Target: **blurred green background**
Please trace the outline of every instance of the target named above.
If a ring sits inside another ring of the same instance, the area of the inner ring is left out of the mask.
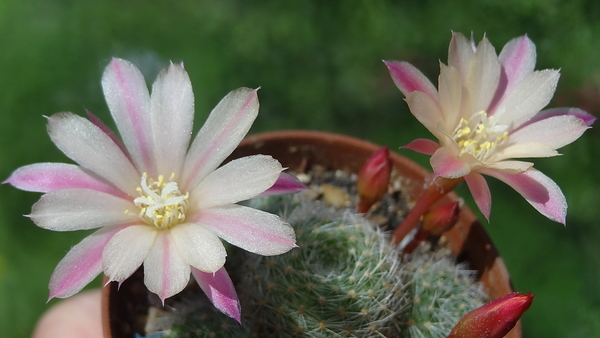
[[[7,178],[16,167],[37,162],[69,160],[53,146],[46,133],[44,116],[65,110],[84,115],[84,107],[110,122],[100,85],[101,73],[112,55],[130,60],[142,70],[150,83],[169,61],[184,61],[193,83],[196,100],[196,129],[211,109],[229,91],[241,86],[260,87],[261,111],[251,133],[281,129],[313,129],[344,133],[396,148],[418,137],[431,137],[412,117],[381,60],[404,60],[412,62],[434,81],[438,77],[438,60],[446,62],[451,30],[474,34],[478,42],[485,32],[498,51],[509,39],[527,33],[537,46],[537,69],[561,68],[562,77],[552,106],[576,106],[600,114],[600,3],[596,0],[521,0],[435,1],[431,0],[265,1],[63,1],[2,0],[0,4],[0,179]],[[536,166],[560,184],[570,204],[566,228],[542,217],[509,187],[489,178],[494,200],[490,224],[484,224],[508,264],[516,290],[537,294],[533,306],[524,316],[524,337],[600,337],[600,228],[596,221],[600,216],[599,132],[593,128],[575,143],[562,149],[563,157],[536,161]],[[40,314],[57,301],[46,303],[48,280],[56,264],[87,232],[60,233],[39,229],[25,216],[40,194],[22,192],[4,184],[0,189],[0,337],[29,337]],[[427,156],[399,151],[429,168]],[[472,207],[473,202],[464,187],[457,190]]]

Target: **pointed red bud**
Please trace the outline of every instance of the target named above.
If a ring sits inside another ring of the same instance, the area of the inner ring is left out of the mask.
[[[423,217],[422,228],[431,235],[439,235],[453,227],[458,220],[460,209],[459,202],[450,202],[438,206],[428,211]]]
[[[452,330],[450,334],[447,338],[500,338],[505,336],[515,325],[525,311],[530,307],[534,296],[530,294],[521,295],[520,293],[516,292],[501,297],[482,306],[470,312],[463,316]]]
[[[389,155],[389,151],[387,147],[382,147],[370,156],[365,163],[358,174],[357,185],[358,193],[360,200],[357,208],[359,213],[366,213],[374,203],[380,200],[387,191],[390,180],[392,168],[392,162]]]

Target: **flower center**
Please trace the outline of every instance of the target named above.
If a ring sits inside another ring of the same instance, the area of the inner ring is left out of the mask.
[[[467,153],[471,154],[479,160],[485,160],[492,149],[508,140],[507,126],[503,125],[495,125],[493,122],[493,116],[488,117],[486,111],[480,111],[467,120],[461,118],[458,126],[455,130],[452,136],[459,146],[461,150],[460,155]]]
[[[134,203],[140,208],[139,216],[149,224],[152,224],[160,229],[168,229],[184,221],[186,208],[187,207],[189,194],[183,194],[179,191],[177,183],[173,181],[174,172],[166,183],[162,175],[158,175],[158,180],[148,179],[147,173],[143,173],[141,180],[141,186],[136,189],[140,193],[140,197],[134,199]]]

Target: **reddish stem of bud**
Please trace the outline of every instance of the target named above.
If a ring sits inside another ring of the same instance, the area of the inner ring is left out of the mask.
[[[505,336],[515,325],[525,311],[531,306],[534,295],[528,294],[522,295],[516,292],[501,297],[482,306],[464,315],[452,330],[450,334],[447,338],[500,338]]]
[[[359,197],[359,202],[356,209],[360,213],[366,213],[375,202],[379,201],[388,190],[392,168],[392,162],[389,155],[389,151],[387,147],[382,147],[371,155],[367,160],[361,169],[356,183]]]
[[[464,178],[450,179],[440,177],[436,177],[423,192],[417,201],[415,205],[410,211],[402,222],[395,231],[392,237],[392,243],[400,243],[405,236],[418,224],[420,219],[430,207],[449,192],[453,190],[456,186],[464,180]]]
[[[427,212],[423,217],[423,221],[414,236],[410,241],[403,249],[403,254],[411,254],[418,246],[422,242],[430,236],[438,236],[452,228],[457,221],[459,216],[460,210],[459,202],[450,202],[435,207]]]

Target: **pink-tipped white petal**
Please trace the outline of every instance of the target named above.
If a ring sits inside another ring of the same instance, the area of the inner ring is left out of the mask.
[[[234,319],[241,324],[241,306],[236,291],[232,282],[224,267],[214,273],[207,273],[194,268],[192,268],[192,273],[197,282],[213,305],[219,310],[228,316]]]
[[[105,70],[102,79],[102,86],[107,104],[121,136],[138,170],[142,172],[147,172],[155,177],[152,149],[152,132],[150,120],[150,96],[143,75],[133,64],[125,60],[113,58]]]
[[[208,175],[197,187],[193,192],[191,198],[198,208],[204,209],[237,202],[255,197],[272,187],[278,179],[283,168],[279,162],[270,156],[264,155],[253,155],[234,160],[224,165]]]
[[[472,195],[479,209],[482,213],[488,222],[491,211],[491,195],[488,184],[483,176],[475,172],[473,172],[465,176],[465,180]]]
[[[85,118],[69,113],[58,113],[49,117],[47,129],[51,139],[63,153],[85,168],[105,179],[126,193],[133,194],[139,184],[140,176],[127,157],[111,139],[106,133]]]
[[[111,194],[123,198],[127,198],[127,195],[115,187],[102,180],[92,173],[76,165],[61,163],[37,163],[17,168],[4,183],[9,183],[19,189],[27,191],[42,192],[44,193],[56,190],[74,188],[90,189]]]
[[[447,148],[442,147],[437,150],[432,156],[430,160],[431,165],[433,169],[435,177],[440,176],[447,178],[459,178],[464,176],[470,173],[471,169],[470,165],[456,158],[456,156]]]
[[[384,61],[385,65],[386,65],[395,84],[405,96],[414,91],[419,91],[428,95],[432,100],[437,101],[438,99],[438,94],[434,85],[417,68],[407,62],[399,61]]]
[[[443,119],[441,110],[437,102],[433,100],[427,95],[419,91],[415,91],[408,94],[405,100],[409,106],[411,113],[435,136],[439,139],[444,137],[442,133],[438,129],[438,125]]]
[[[534,71],[536,60],[536,49],[534,43],[525,34],[509,41],[503,48],[498,58],[503,67],[506,77],[507,83],[505,89],[506,92],[510,92],[516,83],[522,80],[526,76]]]
[[[469,66],[468,75],[464,84],[468,90],[469,100],[469,104],[463,107],[469,115],[481,111],[487,111],[496,93],[500,78],[501,70],[501,66],[499,62],[494,48],[491,44],[488,39],[484,37],[478,46],[475,54]]]
[[[401,147],[415,151],[424,154],[429,155],[433,155],[436,150],[440,148],[440,145],[434,141],[427,139],[415,139],[406,145]]]
[[[178,293],[183,290],[189,281],[191,270],[190,265],[183,260],[180,255],[169,231],[160,231],[144,263],[144,282],[148,290],[158,295],[162,301]]]
[[[286,194],[296,193],[309,188],[302,184],[298,178],[294,175],[283,172],[282,171],[279,177],[273,186],[263,192],[258,196],[266,196]]]
[[[131,161],[131,158],[128,151],[123,143],[111,129],[95,115],[86,109],[86,112],[90,121],[104,132],[121,150]]]
[[[495,112],[494,117],[497,125],[511,125],[516,128],[530,119],[548,104],[554,94],[560,75],[558,70],[546,69],[548,70],[536,71],[526,76],[523,80],[516,84],[511,92],[506,95],[502,103]]]
[[[109,240],[119,231],[128,225],[103,228],[84,238],[81,242],[74,246],[60,262],[55,269],[50,279],[49,286],[50,294],[48,299],[57,298],[67,298],[77,293],[93,280],[97,276],[102,272],[102,253]]]
[[[546,144],[554,149],[557,149],[571,143],[577,139],[589,128],[586,124],[584,120],[576,116],[570,115],[564,115],[560,116],[555,116],[543,119],[537,122],[529,124],[510,134],[509,139],[513,142],[520,143],[537,142]]]
[[[194,112],[194,97],[191,82],[187,73],[181,64],[172,64],[161,72],[152,87],[151,102],[151,116],[157,172],[167,175],[174,173],[179,176],[190,140],[192,131]]]
[[[131,276],[141,265],[145,261],[154,242],[160,232],[154,228],[144,224],[130,226],[116,233],[105,246],[102,256],[103,271],[110,281],[116,281],[120,282]]]
[[[448,65],[456,69],[460,75],[460,76],[464,81],[467,77],[468,71],[471,61],[475,54],[475,50],[472,45],[472,42],[467,39],[462,33],[455,33],[453,32],[451,41],[449,46],[448,57]]]
[[[219,238],[211,231],[199,224],[187,223],[176,225],[171,230],[171,235],[182,259],[188,264],[204,272],[213,273],[219,270],[225,264],[226,256],[225,248]]]
[[[284,253],[296,246],[295,241],[295,234],[293,228],[279,217],[275,215],[247,207],[236,205],[229,205],[231,206],[203,210],[193,215],[191,221],[202,225],[210,229],[221,238],[234,245],[251,252],[262,255],[276,255]]]
[[[106,193],[93,190],[76,188],[74,189],[64,189],[52,191],[42,196],[39,201],[34,204],[30,216],[34,223],[42,228],[57,231],[66,231],[90,229],[119,224],[125,224],[137,219],[135,215],[125,213],[125,211],[136,207],[131,202]]]
[[[538,113],[531,119],[521,126],[521,128],[527,125],[552,117],[565,115],[574,116],[582,119],[587,126],[591,126],[595,121],[596,117],[578,108],[560,107],[562,108],[555,108],[543,110]]]
[[[537,210],[543,215],[552,220],[560,223],[565,224],[566,220],[567,204],[565,197],[556,183],[548,177],[535,169],[533,168],[525,172],[518,174],[509,174],[487,169],[481,171],[481,173],[494,177],[504,182],[513,188],[520,194]]]
[[[257,90],[246,88],[239,88],[226,95],[213,110],[191,145],[185,161],[183,175],[183,185],[187,190],[191,190],[210,173],[216,169],[233,151],[249,130],[258,113],[259,105],[257,94]]]

